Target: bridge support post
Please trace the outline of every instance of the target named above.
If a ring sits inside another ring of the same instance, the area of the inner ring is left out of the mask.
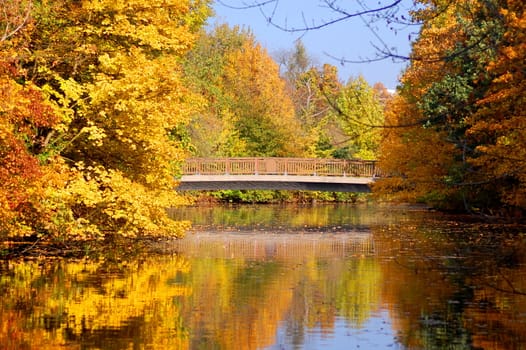
[[[229,175],[231,171],[231,166],[230,159],[226,159],[225,166],[225,175]]]

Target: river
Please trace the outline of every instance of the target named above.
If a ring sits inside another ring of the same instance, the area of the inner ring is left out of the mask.
[[[408,206],[394,206],[336,204],[300,206],[294,205],[193,207],[170,211],[174,218],[191,220],[195,225],[184,240],[154,243],[150,251],[127,258],[112,256],[95,260],[51,258],[0,261],[0,349],[258,349],[267,350],[292,349],[526,349],[526,240],[525,229],[515,225],[494,225]]]

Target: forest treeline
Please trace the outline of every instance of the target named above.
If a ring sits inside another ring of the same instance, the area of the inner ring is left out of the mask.
[[[174,190],[182,161],[190,156],[280,156],[379,159],[383,172],[391,175],[374,187],[378,196],[410,201],[423,201],[442,208],[519,216],[526,207],[525,188],[524,84],[525,24],[522,0],[422,1],[412,14],[414,22],[422,22],[419,38],[415,41],[409,64],[394,95],[381,84],[370,85],[360,76],[341,82],[335,65],[315,63],[299,40],[294,48],[271,56],[257,41],[250,30],[226,25],[206,26],[212,15],[210,0],[168,0],[161,2],[138,0],[57,1],[3,0],[0,30],[0,236],[32,236],[59,239],[89,239],[107,236],[182,235],[189,223],[170,220],[165,209],[189,202]]]

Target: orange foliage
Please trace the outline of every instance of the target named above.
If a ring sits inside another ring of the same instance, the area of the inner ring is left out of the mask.
[[[441,201],[449,191],[443,184],[449,168],[452,162],[451,155],[455,153],[454,145],[447,143],[443,133],[430,132],[416,121],[420,115],[415,105],[409,102],[407,98],[397,95],[389,104],[385,115],[387,126],[384,132],[384,139],[382,143],[382,151],[379,160],[381,169],[388,177],[377,182],[374,187],[374,191],[389,199],[393,199],[392,195],[396,194],[398,200],[414,202],[433,195],[433,201]]]
[[[46,144],[45,131],[54,125],[58,120],[39,89],[31,84],[22,85],[15,82],[13,74],[17,70],[5,61],[0,63],[0,113],[2,117],[0,124],[0,234],[15,234],[21,230],[26,233],[34,233],[29,227],[35,228],[39,226],[36,222],[41,220],[36,212],[42,195],[42,184],[40,180],[43,174],[42,167],[35,153]]]
[[[395,96],[386,105],[384,138],[381,145],[380,167],[388,177],[375,184],[375,192],[385,197],[408,201],[424,200],[436,204],[442,203],[453,192],[446,184],[449,170],[453,165],[453,161],[456,151],[454,145],[448,142],[444,131],[423,127],[426,123],[426,117],[418,105],[434,82],[440,81],[452,68],[447,66],[445,61],[440,59],[446,50],[451,49],[461,35],[451,13],[455,9],[451,8],[440,16],[426,8],[418,14],[425,21],[418,41],[414,44],[411,63],[401,79],[402,85]]]
[[[507,207],[502,214],[526,208],[526,144],[525,99],[526,25],[523,2],[518,0],[494,1],[492,8],[479,1],[468,2],[423,1],[424,9],[415,13],[415,18],[424,21],[419,38],[413,46],[410,65],[401,80],[402,84],[394,101],[388,105],[386,120],[388,125],[382,147],[381,168],[391,177],[379,183],[376,188],[380,194],[396,194],[403,199],[422,199],[429,203],[456,209],[481,210],[495,213],[503,206]],[[502,17],[495,16],[498,8]]]
[[[471,127],[466,134],[479,144],[477,148],[478,156],[470,160],[474,165],[481,169],[484,176],[480,181],[505,181],[498,189],[503,202],[512,207],[526,209],[526,61],[526,16],[524,12],[524,3],[520,0],[507,0],[507,7],[501,9],[501,13],[505,20],[506,31],[496,60],[488,66],[488,71],[495,75],[489,90],[483,99],[479,101],[480,110],[470,118]]]
[[[239,49],[227,55],[227,63],[224,69],[224,78],[223,85],[232,102],[232,111],[234,115],[234,124],[246,146],[246,154],[253,156],[294,156],[303,154],[305,147],[303,138],[296,132],[302,128],[295,118],[293,102],[286,93],[285,82],[280,78],[278,66],[260,45],[247,38]]]

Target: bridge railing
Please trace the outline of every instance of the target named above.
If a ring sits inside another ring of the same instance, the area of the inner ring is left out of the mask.
[[[195,158],[187,159],[182,170],[184,175],[275,175],[320,176],[344,176],[373,177],[379,175],[376,165],[376,161],[348,160],[335,159],[297,158],[267,158],[242,157],[238,158]]]

